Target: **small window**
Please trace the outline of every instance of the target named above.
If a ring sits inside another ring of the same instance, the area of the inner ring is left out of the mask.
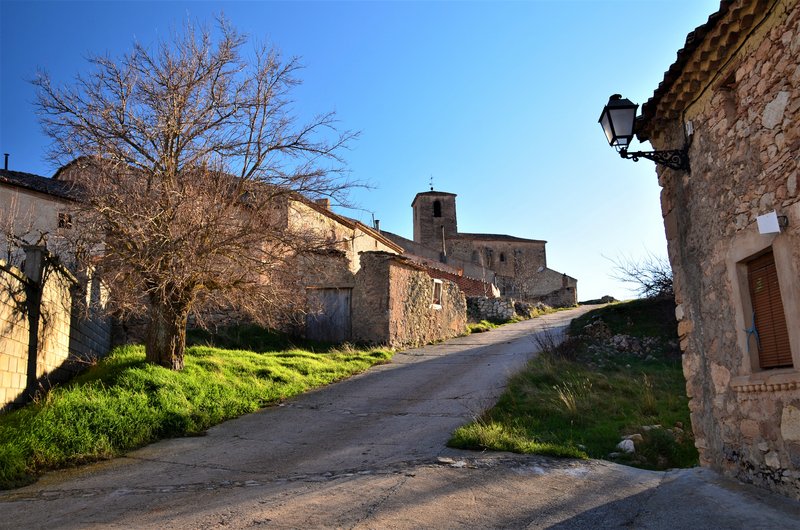
[[[440,308],[442,304],[442,290],[443,284],[442,280],[434,279],[433,282],[433,299],[432,304],[434,308]]]
[[[59,212],[58,215],[58,228],[68,229],[72,229],[72,219],[71,214],[63,212]]]
[[[501,262],[505,262],[506,260],[505,254],[501,252],[499,256],[500,263]]]
[[[477,250],[473,250],[471,259],[472,263],[477,264],[481,263],[480,262],[479,254]]]
[[[440,217],[442,216],[441,207],[441,203],[438,199],[433,202],[433,216],[436,217]]]
[[[747,262],[748,283],[753,313],[751,317],[748,341],[754,341],[758,350],[759,365],[761,369],[788,367],[793,366],[785,314],[779,288],[777,272],[772,251]]]

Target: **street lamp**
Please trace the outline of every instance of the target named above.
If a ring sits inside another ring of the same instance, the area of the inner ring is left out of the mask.
[[[609,144],[617,149],[621,157],[635,161],[642,157],[673,169],[689,171],[690,169],[688,154],[686,147],[678,150],[628,152],[627,150],[634,135],[634,129],[638,105],[633,103],[619,94],[614,94],[609,99],[608,103],[604,108],[599,120]]]

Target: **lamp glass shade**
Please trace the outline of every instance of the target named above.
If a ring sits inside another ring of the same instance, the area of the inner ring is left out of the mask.
[[[620,147],[627,147],[630,143],[634,135],[634,128],[635,118],[638,106],[627,99],[623,99],[620,95],[616,94],[611,96],[608,103],[604,108],[599,120],[608,141],[611,146]]]

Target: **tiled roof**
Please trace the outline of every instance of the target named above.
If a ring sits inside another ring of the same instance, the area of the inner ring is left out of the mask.
[[[56,197],[61,199],[76,200],[78,196],[77,190],[73,184],[29,173],[7,170],[0,170],[0,183],[22,188]]]
[[[665,73],[664,77],[650,99],[642,105],[642,114],[637,121],[637,137],[642,141],[650,139],[654,120],[658,118],[674,118],[696,96],[695,92],[698,88],[711,73],[720,71],[729,59],[732,50],[736,50],[769,11],[770,0],[721,0],[719,10],[709,16],[707,22],[688,34],[684,46],[678,51],[676,60]]]

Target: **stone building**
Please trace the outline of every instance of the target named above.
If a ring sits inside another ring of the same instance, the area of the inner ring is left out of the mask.
[[[419,255],[461,268],[468,277],[487,280],[496,286],[501,296],[530,300],[538,300],[554,306],[569,306],[577,304],[577,279],[548,268],[545,247],[547,241],[526,239],[507,235],[464,233],[457,231],[456,194],[437,191],[417,193],[412,203],[414,230],[414,241],[410,242],[393,234],[385,234],[415,255]]]
[[[409,259],[393,254],[377,252],[361,253],[362,267],[356,275],[353,293],[353,313],[360,316],[353,321],[353,340],[361,342],[373,342],[395,346],[417,346],[461,335],[465,332],[467,319],[465,295],[455,282],[437,278],[431,270]]]
[[[637,138],[650,141],[657,151],[688,147],[691,171],[658,168],[662,209],[675,288],[680,338],[694,433],[702,465],[800,499],[800,193],[800,8],[795,0],[721,1],[720,9],[690,35],[637,122]]]
[[[298,277],[297,288],[302,290],[305,316],[299,326],[291,329],[313,339],[333,342],[352,341],[389,344],[393,346],[418,345],[428,341],[442,340],[465,332],[466,306],[459,285],[475,290],[475,286],[456,277],[444,265],[436,268],[398,258],[406,250],[376,230],[332,211],[328,200],[312,201],[298,194],[287,194],[275,201],[274,213],[264,230],[280,230],[317,242],[320,251],[297,257]],[[16,231],[37,239],[40,234],[47,234],[48,244],[58,241],[65,232],[75,231],[80,223],[76,207],[75,184],[87,179],[87,167],[79,159],[59,169],[52,178],[11,171],[0,171],[0,200],[7,206],[4,217]],[[117,342],[140,342],[144,336],[144,322],[132,320],[115,328]],[[201,314],[203,322],[212,326],[236,323],[243,317],[234,307]],[[110,337],[104,336],[104,354],[108,349]],[[382,258],[370,259],[364,256],[375,253]],[[375,306],[375,302],[382,300],[386,304]],[[297,310],[287,307],[287,314]],[[5,255],[7,246],[0,246]],[[373,293],[369,286],[377,286]]]

